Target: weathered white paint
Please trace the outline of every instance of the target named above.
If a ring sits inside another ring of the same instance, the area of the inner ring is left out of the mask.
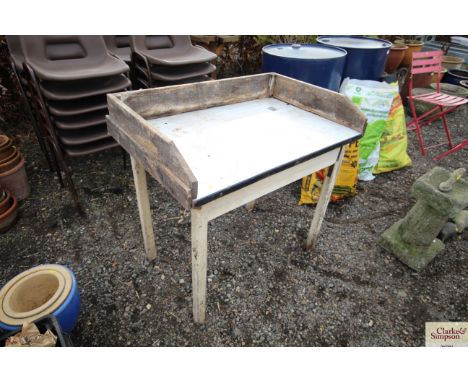
[[[357,136],[357,132],[341,125],[273,98],[264,98],[256,100],[221,106],[164,117],[149,120],[152,125],[173,141],[198,181],[198,190],[197,199],[201,198],[292,161]]]

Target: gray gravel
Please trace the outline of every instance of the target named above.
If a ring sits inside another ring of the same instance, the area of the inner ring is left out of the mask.
[[[414,272],[377,246],[379,235],[390,225],[405,214],[414,202],[409,195],[411,184],[435,164],[431,159],[421,157],[414,134],[410,134],[410,154],[413,160],[413,167],[378,176],[374,181],[359,184],[359,193],[355,198],[329,206],[318,244],[314,253],[305,252],[303,246],[314,207],[298,205],[299,183],[292,184],[259,200],[253,213],[241,208],[212,221],[209,228],[208,300],[206,326],[192,323],[191,305],[190,216],[154,181],[149,182],[158,252],[158,261],[148,263],[145,259],[130,167],[123,169],[121,151],[113,150],[90,157],[70,160],[78,190],[87,212],[87,218],[78,217],[67,193],[46,166],[35,137],[26,123],[15,126],[5,126],[4,131],[13,136],[26,158],[32,194],[20,207],[20,218],[14,228],[0,237],[0,286],[21,271],[43,263],[57,263],[69,266],[76,274],[81,292],[82,306],[79,322],[72,335],[75,344],[85,346],[422,346],[424,342],[424,322],[429,321],[468,321],[468,232],[447,243],[445,251],[420,273]],[[467,107],[448,117],[454,136],[466,137]],[[467,165],[468,151],[462,150],[441,161],[440,165],[453,169]],[[439,123],[428,128],[432,140],[442,139],[444,134]],[[443,149],[430,151],[432,157]]]

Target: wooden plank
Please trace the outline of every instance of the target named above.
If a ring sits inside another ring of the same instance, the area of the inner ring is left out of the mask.
[[[131,155],[131,161],[136,193],[138,207],[140,218],[140,220],[143,236],[145,251],[148,260],[154,260],[156,257],[156,248],[154,234],[152,224],[151,210],[149,200],[147,185],[146,173],[144,167]]]
[[[311,173],[332,165],[335,161],[341,148],[337,148],[328,152],[268,177],[210,202],[200,207],[205,215],[207,220],[211,220],[232,210],[255,200],[265,195],[297,180]]]
[[[156,155],[154,146],[147,140],[138,136],[129,137],[124,130],[119,128],[108,115],[106,118],[108,130],[115,140],[133,157],[142,164],[145,169],[186,209],[190,209],[194,198],[193,190],[186,185],[182,180],[167,167],[159,161],[153,159]]]
[[[306,242],[306,249],[312,249],[316,243],[320,230],[327,208],[335,183],[337,175],[339,171],[345,152],[344,148],[342,148],[330,174],[328,173],[323,183],[319,200],[317,204]]]
[[[255,75],[195,83],[171,86],[126,92],[119,95],[121,100],[138,114],[144,118],[153,118],[157,116],[170,115],[217,106],[241,102],[261,98],[268,97],[269,83],[272,74],[260,74]]]
[[[192,253],[192,283],[193,305],[193,318],[196,323],[202,323],[205,321],[206,301],[207,266],[207,237],[208,221],[203,213],[201,209],[196,208],[191,210],[191,231]]]
[[[363,134],[365,128],[367,119],[363,113],[345,96],[341,94],[281,75],[276,75],[273,92],[274,97],[288,103],[343,125]]]
[[[107,97],[108,101],[109,115],[119,129],[123,131],[128,136],[146,146],[151,153],[151,157],[146,159],[152,161],[157,161],[166,167],[173,173],[190,189],[193,196],[196,197],[197,191],[197,181],[191,170],[173,142],[159,131],[151,126],[149,123],[119,99],[118,95],[110,93]]]

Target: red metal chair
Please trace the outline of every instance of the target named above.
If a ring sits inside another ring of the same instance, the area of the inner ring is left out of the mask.
[[[450,132],[447,125],[446,114],[451,112],[462,105],[468,103],[468,99],[463,98],[446,94],[440,92],[440,82],[442,66],[442,59],[443,51],[419,52],[413,53],[409,84],[409,92],[408,101],[414,119],[406,125],[408,129],[414,125],[414,129],[417,133],[422,155],[424,156],[427,149],[443,145],[448,143],[449,151],[435,158],[436,161],[451,153],[459,150],[468,144],[468,140],[453,147]],[[421,133],[422,127],[427,125],[440,118],[442,118],[443,125],[448,141],[425,148]],[[416,74],[429,73],[438,73],[438,77],[436,91],[414,96],[412,93],[413,87],[413,76]],[[433,108],[419,116],[417,115],[415,105],[415,100],[434,105]]]

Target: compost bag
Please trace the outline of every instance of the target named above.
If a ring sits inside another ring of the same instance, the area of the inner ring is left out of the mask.
[[[380,140],[380,152],[378,162],[372,173],[377,174],[395,170],[411,165],[412,163],[411,159],[407,153],[407,144],[408,146],[405,113],[401,98],[398,93],[394,98],[386,123],[386,126]]]
[[[358,80],[346,78],[343,82],[339,92],[345,95],[366,115],[368,122],[366,130],[363,137],[359,141],[359,163],[358,176],[359,180],[368,181],[375,178],[372,173],[379,160],[380,148],[380,140],[386,128],[386,124],[393,101],[398,92],[398,88],[397,84],[389,84],[382,82],[366,80]]]
[[[358,170],[359,150],[357,141],[354,142],[343,147],[345,151],[343,160],[338,173],[331,197],[330,201],[337,201],[356,194],[356,190]],[[321,190],[323,186],[323,182],[328,171],[328,167],[303,178],[301,186],[301,196],[299,201],[299,205],[306,204],[316,204],[320,196]]]

